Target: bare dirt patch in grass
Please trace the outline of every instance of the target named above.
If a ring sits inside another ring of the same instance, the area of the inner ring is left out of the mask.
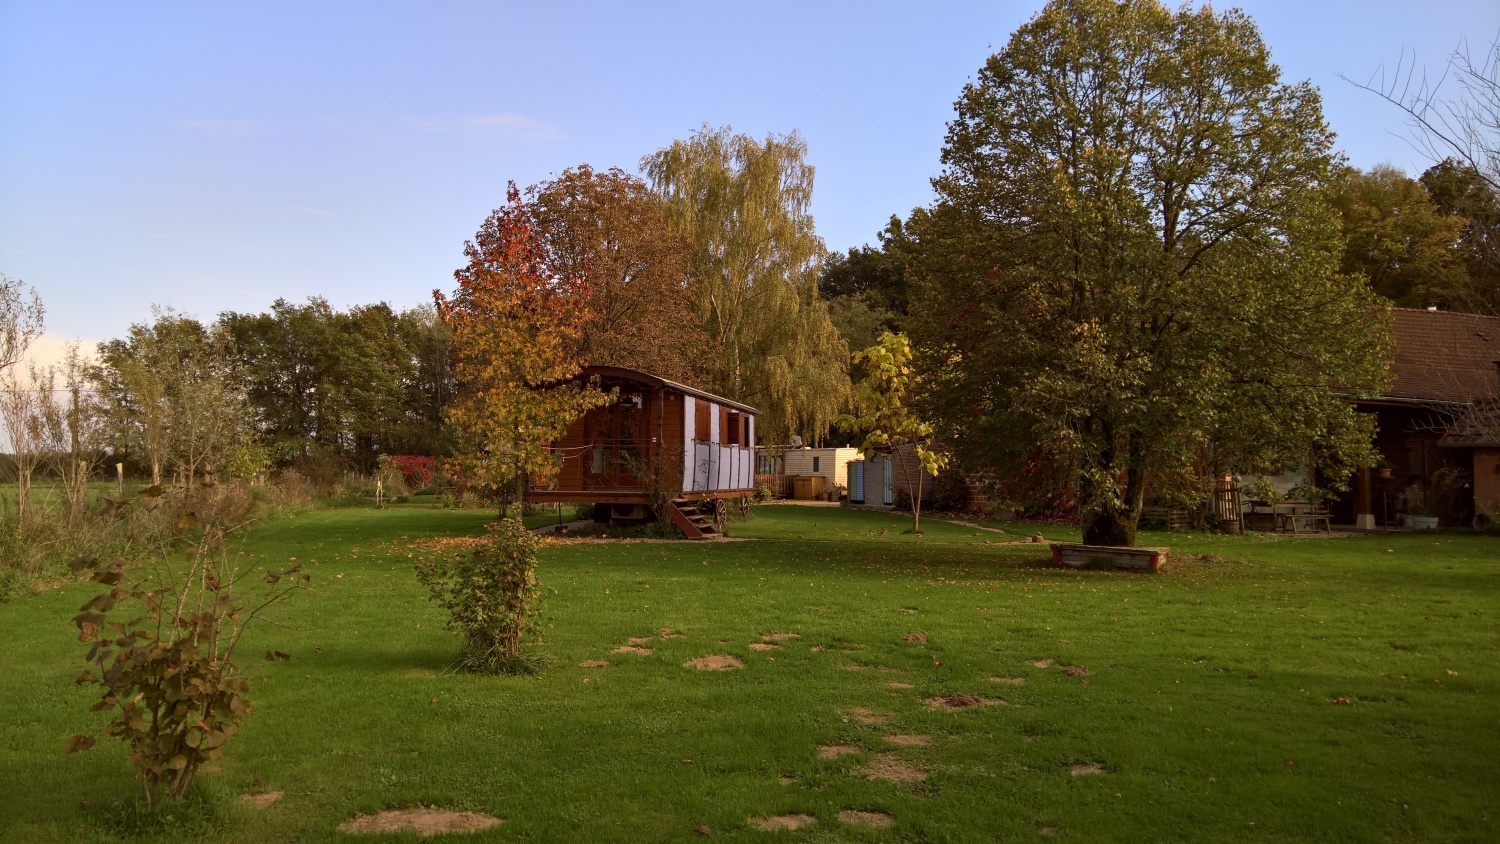
[[[905,690],[916,688],[913,684],[898,682],[891,682],[884,684],[886,688]]]
[[[655,641],[655,637],[651,637],[632,637],[627,640],[629,645],[642,646]]]
[[[1085,667],[1079,666],[1065,666],[1060,668],[1061,673],[1067,676],[1090,676],[1093,672]]]
[[[1049,659],[1041,659],[1039,660],[1031,661],[1030,664],[1034,667],[1040,669],[1047,669],[1053,664],[1053,660]]]
[[[903,637],[903,641],[913,642],[921,644],[927,643],[927,637],[921,633],[910,633]]]
[[[281,789],[257,794],[241,794],[241,801],[258,809],[265,809],[274,803],[282,797],[284,793]]]
[[[1025,677],[1009,677],[993,676],[988,679],[992,682],[1010,685],[1021,685],[1027,682]]]
[[[1076,763],[1071,766],[1071,775],[1076,777],[1081,776],[1096,775],[1100,775],[1106,772],[1104,765],[1100,763]]]
[[[501,819],[486,814],[419,807],[390,809],[369,815],[359,815],[339,826],[341,832],[357,834],[371,834],[413,832],[422,837],[428,837],[451,832],[471,832],[491,828],[502,823]]]
[[[793,831],[816,824],[817,820],[814,816],[803,814],[790,814],[786,815],[764,818],[751,818],[747,821],[756,828],[762,831]]]
[[[728,655],[709,655],[696,658],[683,663],[683,667],[695,669],[701,671],[724,671],[743,668],[745,664],[736,657]]]
[[[623,654],[649,655],[653,652],[651,648],[641,647],[630,645],[615,648],[612,653]]]
[[[659,631],[659,636],[661,640],[680,639],[685,639],[686,637],[684,633],[668,628],[664,628]]]
[[[930,745],[930,737],[922,735],[893,735],[885,737],[885,740],[899,746],[912,747],[925,747]]]
[[[927,701],[929,707],[946,711],[954,711],[978,707],[984,707],[1003,704],[1005,702],[983,698],[977,695],[969,694],[951,694],[937,697]]]
[[[895,820],[893,816],[879,812],[869,812],[853,810],[844,810],[839,813],[839,819],[845,823],[875,829],[885,828],[894,824]]]
[[[799,638],[801,634],[780,632],[772,632],[761,635],[762,640],[769,642],[779,642]]]
[[[848,716],[863,724],[870,725],[882,724],[890,720],[894,716],[890,713],[876,710],[872,710],[862,707],[848,710]]]
[[[600,660],[587,660],[579,664],[579,667],[592,669],[609,667],[610,663]]]
[[[842,744],[819,746],[817,749],[817,756],[822,759],[835,759],[842,756],[862,752],[862,748],[855,745]]]
[[[927,776],[926,772],[908,764],[894,754],[880,754],[858,771],[868,779],[878,779],[898,783],[911,783],[925,780]]]
[[[770,651],[779,649],[778,645],[761,642],[755,642],[748,645],[749,649],[756,651]]]

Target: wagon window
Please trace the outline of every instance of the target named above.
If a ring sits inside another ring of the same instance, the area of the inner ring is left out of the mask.
[[[821,458],[818,456],[812,456],[812,472],[816,474],[820,472],[820,464]]]
[[[725,444],[732,445],[739,445],[743,444],[741,433],[742,429],[741,418],[741,414],[737,412],[729,412],[727,416],[728,420],[728,424],[726,427]]]
[[[702,442],[708,442],[711,437],[711,415],[712,409],[710,403],[701,399],[694,399],[695,403],[694,419],[695,423],[695,440]]]

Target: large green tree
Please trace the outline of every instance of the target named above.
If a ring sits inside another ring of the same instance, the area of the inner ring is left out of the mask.
[[[1440,213],[1456,216],[1463,221],[1456,250],[1466,272],[1462,285],[1454,291],[1450,303],[1452,307],[1469,312],[1500,316],[1500,190],[1470,166],[1454,159],[1447,159],[1425,170],[1420,180]]]
[[[1039,445],[1072,460],[1086,542],[1132,545],[1148,482],[1199,464],[1214,471],[1315,458],[1333,473],[1370,459],[1370,432],[1338,393],[1368,394],[1383,384],[1388,348],[1385,306],[1358,278],[1339,273],[1339,220],[1328,199],[1335,159],[1316,90],[1308,83],[1284,84],[1255,25],[1242,12],[1186,7],[1173,12],[1155,1],[1057,0],[1020,28],[962,92],[947,134],[934,207],[917,211],[908,223],[918,243],[908,275],[914,287],[910,323],[928,391],[928,416],[947,428],[945,440],[991,466]]]
[[[1467,298],[1468,275],[1457,248],[1465,220],[1439,210],[1422,184],[1391,165],[1378,165],[1366,172],[1347,167],[1332,198],[1341,218],[1345,245],[1340,269],[1349,274],[1363,274],[1375,291],[1403,307],[1421,307],[1430,302],[1450,306]]]
[[[719,394],[759,407],[761,440],[770,441],[800,432],[813,441],[825,435],[849,398],[848,347],[835,328],[817,291],[818,272],[826,251],[810,213],[814,171],[806,161],[806,145],[796,133],[758,140],[726,128],[712,129],[706,126],[686,141],[677,141],[642,160],[650,182],[665,199],[667,219],[688,244],[700,320],[708,339],[704,353],[704,384]]]
[[[259,429],[281,461],[306,458],[319,451],[366,471],[373,469],[380,454],[404,453],[431,454],[441,449],[441,412],[456,391],[447,367],[449,335],[431,307],[397,313],[385,302],[339,310],[316,296],[301,305],[278,299],[265,314],[224,313],[217,325],[232,341],[228,349],[247,387]]]

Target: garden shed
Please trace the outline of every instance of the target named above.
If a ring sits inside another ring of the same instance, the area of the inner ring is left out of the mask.
[[[561,467],[550,485],[528,487],[525,500],[535,503],[585,503],[594,505],[596,520],[644,520],[651,517],[653,503],[658,497],[670,503],[665,514],[692,539],[716,534],[729,501],[747,508],[755,489],[754,454],[757,410],[749,406],[644,372],[620,367],[590,366],[574,378],[616,393],[616,401],[588,412],[570,425],[564,437],[550,446],[561,459]]]

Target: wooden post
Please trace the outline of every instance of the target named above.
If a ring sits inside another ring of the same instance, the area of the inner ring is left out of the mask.
[[[117,500],[123,500],[123,463],[118,461],[116,465],[117,475]]]
[[[1359,529],[1374,529],[1376,525],[1373,510],[1373,500],[1371,471],[1369,467],[1359,469],[1357,484],[1357,510],[1355,522],[1355,527]]]

